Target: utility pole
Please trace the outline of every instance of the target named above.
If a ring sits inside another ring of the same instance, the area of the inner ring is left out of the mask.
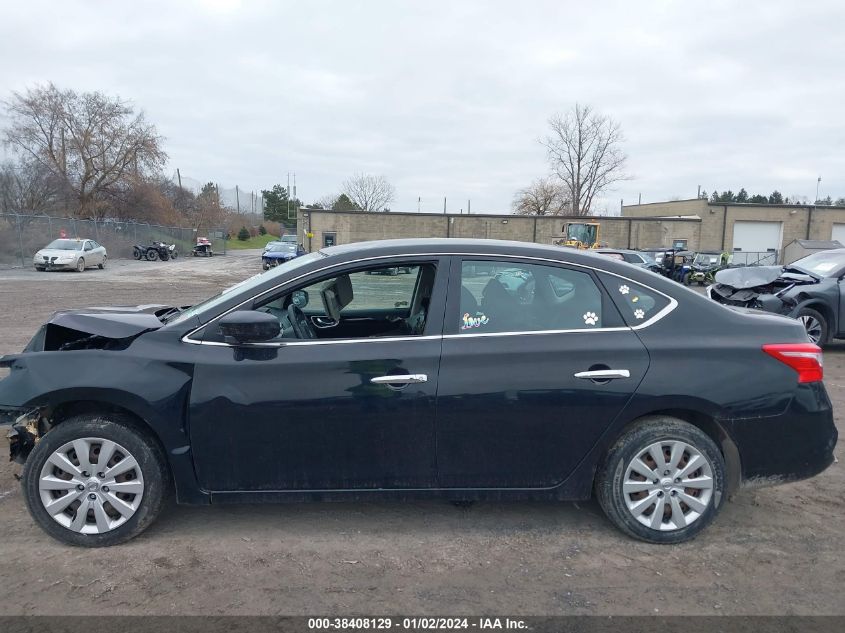
[[[467,210],[468,216],[471,212],[471,200],[468,200],[467,206]]]
[[[290,187],[290,171],[287,174],[287,194],[286,198],[287,202],[286,207],[286,219],[289,219],[290,215],[290,194],[291,196]]]
[[[700,199],[701,195],[701,185],[698,185],[697,195],[697,199]]]
[[[448,198],[444,197],[443,212],[445,215],[446,213],[446,207],[447,199]]]
[[[821,176],[819,176],[817,180],[816,195],[814,203],[818,201],[819,199],[819,186],[822,179],[821,180]]]
[[[641,205],[642,203],[642,195],[640,192],[638,195],[638,205]]]
[[[181,191],[182,188],[182,185],[181,176],[179,168],[177,168],[177,175],[178,185]]]
[[[418,196],[418,213],[420,213],[421,209],[421,196]]]
[[[237,184],[236,187],[236,206],[237,212],[240,216],[239,194],[239,189]]]

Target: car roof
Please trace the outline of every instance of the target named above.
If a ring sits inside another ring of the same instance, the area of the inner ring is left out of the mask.
[[[603,253],[622,253],[641,254],[641,252],[632,249],[628,249],[603,247],[596,249],[590,249],[594,252]]]
[[[625,274],[631,269],[627,263],[618,262],[594,251],[528,242],[486,239],[450,238],[405,238],[351,243],[323,248],[319,252],[326,256],[338,256],[351,259],[364,255],[371,257],[382,257],[412,255],[448,255],[459,254],[487,256],[507,255],[550,259],[593,267],[603,268],[609,271]]]

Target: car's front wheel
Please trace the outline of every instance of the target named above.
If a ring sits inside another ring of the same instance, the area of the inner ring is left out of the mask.
[[[115,415],[85,414],[66,420],[41,438],[28,457],[23,470],[22,485],[27,505],[36,522],[50,535],[67,544],[90,547],[109,546],[127,541],[140,533],[154,521],[162,507],[170,484],[165,458],[159,446],[131,420]]]
[[[77,262],[76,267],[76,271],[81,273],[85,271],[86,266],[84,258],[80,258]]]
[[[829,342],[829,327],[826,318],[819,312],[809,307],[805,307],[800,310],[796,316],[802,323],[810,341],[816,345],[823,346]]]
[[[712,521],[720,508],[725,484],[725,462],[718,447],[708,435],[693,425],[671,417],[649,417],[637,423],[618,440],[609,452],[596,480],[596,492],[599,502],[609,519],[624,532],[636,538],[653,543],[678,543],[692,539]]]

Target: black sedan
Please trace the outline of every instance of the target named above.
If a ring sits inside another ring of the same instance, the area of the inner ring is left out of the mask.
[[[821,351],[808,341],[801,323],[778,316],[728,309],[656,275],[600,255],[523,243],[449,239],[376,242],[333,247],[294,259],[191,308],[147,307],[61,311],[39,330],[23,352],[0,359],[11,372],[0,383],[0,410],[9,424],[12,458],[23,463],[22,485],[32,517],[51,535],[72,545],[113,545],[137,535],[155,519],[171,489],[181,503],[270,502],[304,500],[441,497],[455,501],[518,499],[583,500],[595,495],[611,521],[627,534],[654,543],[676,543],[692,538],[713,520],[724,500],[738,487],[780,483],[813,476],[831,464],[837,435],[822,378]],[[400,276],[366,274],[398,267],[411,269]]]
[[[843,315],[845,296],[841,289],[845,272],[845,248],[813,253],[786,266],[759,266],[723,269],[715,274],[715,284],[708,287],[708,295],[714,300],[725,305],[757,309],[796,318],[801,321],[811,342],[824,346],[834,338],[845,338],[845,319]]]

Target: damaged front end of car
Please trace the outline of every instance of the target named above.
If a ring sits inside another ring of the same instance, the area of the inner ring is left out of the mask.
[[[89,361],[87,354],[66,356],[65,352],[89,350],[116,351],[127,349],[141,334],[158,329],[164,324],[163,316],[175,310],[168,306],[150,305],[126,308],[94,308],[58,312],[46,323],[42,325],[21,353],[0,357],[0,372],[8,372],[7,376],[0,375],[0,426],[8,429],[6,434],[9,441],[10,460],[23,464],[37,442],[50,428],[54,410],[52,401],[41,399],[41,393],[59,390],[68,374],[83,372]]]
[[[708,296],[717,302],[729,306],[756,309],[776,314],[789,315],[795,311],[802,301],[806,299],[802,291],[805,287],[819,284],[819,278],[803,272],[778,266],[756,266],[751,267],[723,269],[715,274],[715,283],[708,287]]]

